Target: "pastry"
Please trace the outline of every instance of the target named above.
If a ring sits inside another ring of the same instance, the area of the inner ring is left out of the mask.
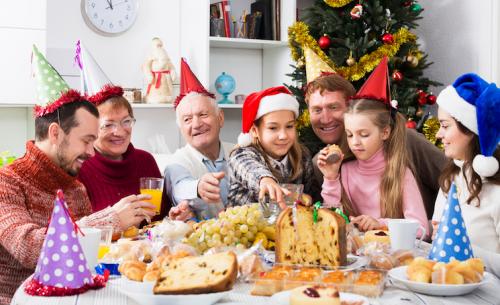
[[[460,273],[463,277],[465,283],[477,283],[481,281],[483,277],[484,270],[484,266],[481,259],[473,258],[459,263],[451,269],[456,272]]]
[[[320,279],[321,273],[321,269],[312,267],[303,267],[291,274],[285,281],[284,290],[288,290],[291,289],[308,284],[314,284]]]
[[[412,281],[420,282],[425,283],[429,283],[431,282],[431,278],[432,270],[422,265],[418,265],[413,269],[412,273],[407,274],[408,279]]]
[[[132,226],[123,232],[122,236],[126,238],[132,238],[137,236],[139,232],[139,229],[137,227],[133,226]]]
[[[245,278],[252,274],[257,274],[263,271],[264,271],[263,265],[261,260],[257,254],[253,254],[242,258],[239,262],[239,270],[242,277]]]
[[[328,153],[326,157],[326,161],[328,164],[332,164],[337,162],[340,160],[342,151],[338,145],[333,144],[328,146]]]
[[[346,285],[350,283],[352,278],[353,273],[348,271],[334,270],[335,271],[328,272],[324,274],[321,281],[326,284],[335,284]]]
[[[364,243],[377,242],[379,243],[390,244],[390,240],[388,231],[382,230],[370,230],[365,233],[364,238]]]
[[[447,268],[446,264],[441,264],[439,263],[434,266],[434,271],[433,271],[431,276],[432,280],[432,283],[439,284],[464,284],[464,278],[461,274],[457,272],[452,269]]]
[[[130,260],[131,261],[126,261],[121,264],[120,265],[118,269],[121,274],[131,280],[136,281],[142,282],[144,276],[146,272],[146,264],[142,262],[138,261]]]
[[[144,274],[143,278],[143,282],[156,282],[160,276],[161,272],[158,268],[157,270],[149,271]]]
[[[161,274],[153,290],[154,294],[200,294],[226,291],[231,289],[235,283],[238,271],[237,259],[235,254],[231,252],[225,252],[196,257],[191,256],[187,257],[177,258],[172,260],[162,267]]]
[[[284,279],[289,277],[293,272],[292,266],[287,266],[275,265],[270,271],[264,272],[260,272],[254,279],[254,285],[251,291],[252,295],[266,296],[270,296],[282,290],[283,288],[283,283]]]
[[[389,270],[395,267],[396,263],[395,259],[391,255],[381,252],[379,253],[375,253],[371,255],[370,266],[378,269]]]
[[[290,298],[290,305],[340,305],[340,298],[338,290],[336,288],[327,286],[323,287],[318,285],[308,285],[304,286],[298,287],[291,291]]]
[[[324,208],[318,209],[317,223],[313,222],[313,207],[296,206],[296,223],[294,223],[294,218],[292,208],[287,208],[281,212],[276,224],[276,262],[281,263],[314,266],[328,266],[332,267],[346,265],[346,238],[345,221],[341,216],[336,213]]]
[[[383,291],[383,286],[382,284],[383,276],[381,272],[376,270],[363,270],[358,273],[353,287],[354,293],[360,294],[369,297],[376,297],[380,295]]]
[[[408,250],[398,250],[391,254],[396,261],[396,264],[399,266],[403,266],[408,265],[414,260],[414,256],[412,251]]]

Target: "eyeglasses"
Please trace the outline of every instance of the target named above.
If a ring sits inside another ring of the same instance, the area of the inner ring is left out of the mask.
[[[107,121],[101,124],[100,129],[106,132],[109,132],[117,130],[119,125],[124,129],[128,129],[132,128],[136,121],[136,119],[134,118],[129,117],[124,119],[120,122],[119,123],[111,121]]]

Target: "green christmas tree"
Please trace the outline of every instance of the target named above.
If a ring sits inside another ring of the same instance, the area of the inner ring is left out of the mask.
[[[425,106],[436,102],[436,96],[429,92],[429,87],[441,84],[424,76],[424,71],[430,64],[425,53],[419,49],[416,35],[410,31],[417,27],[417,21],[421,19],[422,7],[415,1],[387,0],[354,1],[350,0],[316,0],[312,6],[304,10],[302,20],[289,27],[289,42],[293,59],[296,63],[291,77],[295,84],[287,86],[300,102],[301,115],[299,119],[298,128],[301,140],[314,154],[323,146],[310,127],[307,109],[304,99],[304,89],[307,83],[304,53],[304,48],[308,47],[336,72],[352,82],[356,89],[359,89],[366,79],[384,56],[389,57],[389,71],[391,83],[391,97],[398,101],[398,110],[408,118],[407,126],[413,128],[423,115]]]

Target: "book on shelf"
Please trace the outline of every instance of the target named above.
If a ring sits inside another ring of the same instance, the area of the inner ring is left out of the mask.
[[[224,25],[225,29],[226,37],[231,37],[231,31],[230,26],[231,22],[230,15],[231,7],[228,0],[223,0],[222,3],[222,13],[224,21]]]
[[[260,39],[259,36],[260,31],[262,23],[262,13],[257,11],[247,17],[247,23],[248,29],[247,28],[248,37],[246,38],[253,39]]]
[[[274,21],[272,9],[272,3],[275,0],[261,0],[255,2],[251,4],[251,13],[253,14],[257,12],[260,12],[262,16],[261,19],[261,23],[259,31],[256,34],[256,39],[274,40],[273,33],[273,25]]]

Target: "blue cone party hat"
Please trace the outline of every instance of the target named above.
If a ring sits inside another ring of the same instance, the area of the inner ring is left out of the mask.
[[[88,290],[103,287],[107,277],[102,278],[101,276],[93,277],[88,268],[87,263],[77,236],[78,227],[72,218],[65,201],[61,190],[59,190],[57,196],[47,232],[33,277],[26,285],[25,290],[28,294],[42,296],[58,296],[78,294]]]
[[[456,185],[452,183],[448,196],[448,200],[444,208],[443,214],[439,224],[438,231],[432,245],[432,247],[428,258],[437,261],[446,263],[454,259],[461,261],[463,261],[473,257],[472,248],[467,233],[465,223],[462,217],[461,209],[459,203]]]

